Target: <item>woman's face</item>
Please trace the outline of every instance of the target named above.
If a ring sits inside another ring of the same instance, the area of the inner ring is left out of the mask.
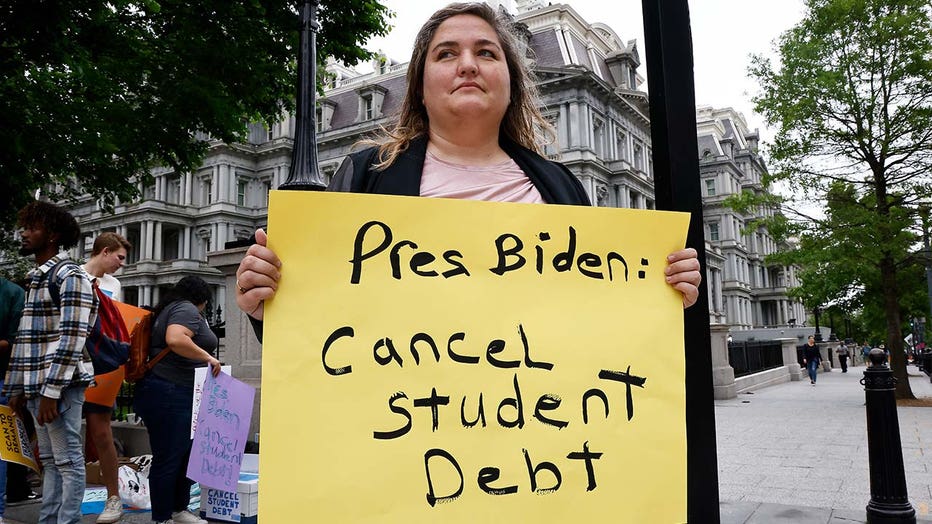
[[[489,24],[477,16],[465,14],[451,17],[439,25],[428,47],[423,78],[423,100],[431,123],[452,128],[459,119],[480,117],[495,122],[496,127],[500,123],[510,102],[510,78],[506,61],[498,36]]]

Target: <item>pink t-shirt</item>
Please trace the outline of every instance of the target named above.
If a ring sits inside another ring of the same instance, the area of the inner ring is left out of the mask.
[[[459,165],[444,161],[427,152],[423,168],[420,187],[420,196],[504,202],[544,203],[539,192],[513,159],[494,165],[477,167]]]

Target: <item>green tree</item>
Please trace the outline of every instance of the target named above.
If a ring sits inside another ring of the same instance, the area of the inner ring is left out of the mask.
[[[182,171],[196,168],[206,151],[205,135],[230,143],[244,139],[247,121],[274,121],[293,106],[296,80],[297,0],[38,0],[4,0],[0,2],[0,128],[0,224],[11,225],[14,212],[30,199],[36,188],[57,184],[57,197],[68,197],[84,191],[108,201],[135,197],[134,176],[146,176],[148,168],[159,163]],[[371,56],[362,46],[371,36],[387,34],[391,12],[376,0],[324,0],[319,8],[318,61],[328,56],[352,65]]]
[[[916,223],[917,202],[930,194],[929,172],[932,161],[932,8],[927,0],[807,0],[803,21],[783,34],[777,43],[778,65],[759,55],[752,60],[751,75],[759,81],[762,93],[755,99],[756,107],[778,131],[770,150],[775,177],[801,190],[802,199],[824,200],[833,190],[851,193],[847,202],[836,210],[843,216],[805,222],[803,238],[828,238],[858,250],[849,255],[861,258],[856,263],[875,267],[886,327],[886,344],[891,350],[891,365],[898,380],[897,397],[912,398],[903,354],[900,274],[909,257],[904,253],[905,231]],[[830,278],[836,259],[825,257],[813,278]],[[827,249],[829,244],[816,242],[812,249]]]

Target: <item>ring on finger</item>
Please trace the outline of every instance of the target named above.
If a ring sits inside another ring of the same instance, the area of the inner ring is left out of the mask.
[[[248,290],[241,285],[238,279],[237,278],[236,283],[237,287],[240,293],[245,294]]]

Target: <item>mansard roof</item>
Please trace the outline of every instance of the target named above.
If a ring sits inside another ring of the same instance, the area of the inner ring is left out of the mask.
[[[326,98],[334,107],[334,112],[331,121],[331,129],[338,129],[350,126],[357,122],[358,114],[358,108],[359,90],[369,85],[377,85],[385,89],[381,113],[385,115],[395,115],[399,110],[403,100],[407,83],[404,75],[386,75],[379,77],[373,77],[372,82],[353,84],[326,93]]]

